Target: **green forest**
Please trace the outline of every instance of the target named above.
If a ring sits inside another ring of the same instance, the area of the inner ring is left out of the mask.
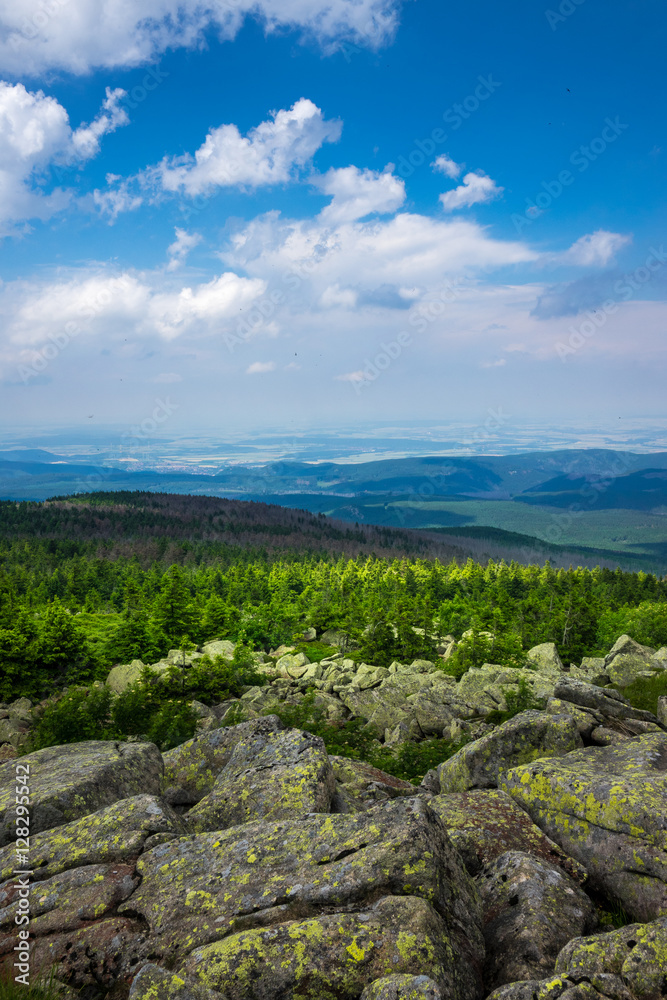
[[[350,656],[380,665],[422,657],[437,659],[435,646],[438,636],[471,634],[465,657],[448,668],[460,672],[485,662],[519,663],[524,651],[541,642],[554,641],[564,662],[606,652],[621,632],[656,648],[667,643],[667,578],[608,569],[559,568],[447,557],[446,550],[431,553],[420,535],[382,529],[341,531],[323,518],[297,511],[216,499],[109,493],[38,503],[0,502],[0,700],[43,697],[68,685],[103,680],[112,666],[139,658],[151,664],[175,648],[189,649],[215,638],[229,638],[243,647],[267,652],[308,629],[342,628],[350,637]]]

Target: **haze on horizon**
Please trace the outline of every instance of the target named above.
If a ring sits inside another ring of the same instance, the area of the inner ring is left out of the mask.
[[[420,421],[437,428],[483,428],[493,412],[509,416],[491,448],[575,447],[588,434],[593,446],[664,449],[667,431],[664,410],[666,300],[664,78],[665,11],[656,0],[630,5],[619,0],[540,5],[518,0],[509,13],[497,5],[384,0],[216,1],[204,11],[194,0],[143,0],[140,15],[119,0],[58,0],[40,5],[0,1],[0,368],[3,446],[48,439],[46,428],[98,443],[154,420],[146,447],[160,453],[162,439],[249,439],[261,429],[289,436],[314,428],[335,437],[355,428],[402,428]]]

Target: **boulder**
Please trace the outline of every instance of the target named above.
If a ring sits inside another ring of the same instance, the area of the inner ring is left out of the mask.
[[[38,888],[31,893],[30,908],[30,935],[36,937],[67,931],[74,931],[86,926],[92,921],[113,913],[118,905],[130,896],[138,883],[134,864],[113,863],[94,864],[62,872],[38,883]],[[0,936],[14,936],[16,929],[15,919],[19,914],[19,887],[14,880],[0,887]]]
[[[294,654],[286,654],[279,658],[276,664],[276,669],[281,672],[285,673],[293,679],[297,679],[301,677],[305,674],[310,663],[310,661],[304,653],[298,653]]]
[[[667,913],[667,843],[664,838],[667,827],[667,736],[661,732],[635,737],[615,745],[578,750],[558,759],[545,759],[509,770],[501,779],[501,785],[530,816],[546,834],[587,869],[593,887],[608,897],[619,901],[634,919],[647,921]]]
[[[512,768],[544,757],[560,757],[583,744],[574,721],[570,715],[550,715],[538,711],[530,710],[521,713],[483,737],[465,746],[437,768],[441,792],[459,792],[475,788],[491,788],[498,787],[500,776]]]
[[[106,681],[107,686],[116,694],[121,694],[130,686],[140,680],[142,672],[145,668],[144,663],[139,659],[135,659],[129,664],[115,665],[108,675]],[[166,666],[160,669],[161,674],[166,672]]]
[[[235,746],[243,739],[281,731],[285,727],[276,715],[266,717],[226,728],[219,728],[198,736],[163,754],[164,766],[163,794],[168,803],[180,805],[194,805],[213,789],[218,775],[230,759]]]
[[[198,976],[204,985],[218,991],[231,1000],[322,1000],[329,997],[339,1000],[356,1000],[366,985],[388,974],[425,975],[436,983],[441,995],[456,1000],[475,1000],[482,994],[470,981],[469,970],[459,956],[454,956],[445,932],[444,922],[429,903],[419,897],[382,897],[363,912],[330,913],[319,917],[288,922],[269,928],[258,927],[240,932],[213,944],[195,950],[182,968],[186,973]]]
[[[220,656],[230,660],[233,656],[236,644],[228,640],[214,640],[204,644],[201,648],[203,653],[211,657]]]
[[[572,940],[559,955],[556,965],[556,972],[575,981],[589,981],[595,985],[600,981],[602,986],[614,977],[620,977],[621,982],[636,1000],[663,1000],[666,994],[667,946],[667,917],[642,925],[636,923],[605,934]]]
[[[329,812],[335,789],[335,779],[323,740],[309,733],[295,730],[248,732],[235,745],[228,761],[219,773],[212,790],[187,814],[191,829],[198,831],[220,830],[258,818],[274,819],[303,816],[313,812]]]
[[[414,796],[416,791],[414,785],[388,774],[366,762],[335,756],[330,756],[336,783],[336,790],[332,806],[332,812],[341,813],[351,813],[370,808],[380,802],[401,796]]]
[[[545,861],[519,851],[510,851],[501,855],[487,867],[478,879],[482,900],[486,950],[485,985],[489,989],[520,980],[539,979],[551,973],[561,949],[574,937],[589,933],[597,928],[597,917],[594,905],[580,887],[560,869]]]
[[[475,875],[490,865],[501,855],[509,851],[520,851],[558,866],[578,883],[583,883],[587,876],[582,866],[567,855],[534,824],[526,812],[518,806],[508,794],[496,788],[438,795],[429,798],[429,805],[442,820],[452,841],[461,855],[470,874]]]
[[[587,683],[598,685],[603,685],[609,683],[609,676],[606,670],[605,657],[584,657],[581,662],[581,666],[571,665],[568,676],[573,679],[577,679]]]
[[[436,982],[424,975],[409,975],[393,974],[376,980],[364,989],[359,1000],[444,1000],[444,996]]]
[[[40,881],[66,870],[90,865],[125,862],[139,855],[146,845],[158,838],[172,838],[187,833],[185,823],[163,799],[149,795],[138,795],[120,801],[58,828],[56,835],[50,830],[30,837],[30,867],[33,872],[32,881]],[[16,852],[14,843],[0,849],[0,882],[11,879],[16,863]]]
[[[644,672],[652,668],[652,658],[656,651],[650,647],[644,646],[636,642],[627,635],[623,635],[616,642],[605,658],[606,671],[612,683],[622,687],[630,685]]]
[[[250,941],[265,940],[253,934],[255,929],[280,925],[312,917],[316,925],[324,913],[367,911],[379,897],[414,896],[428,903],[443,921],[442,939],[466,971],[469,996],[476,996],[483,949],[478,894],[440,820],[423,800],[399,798],[354,815],[311,815],[301,819],[249,823],[226,830],[173,840],[143,854],[136,865],[142,883],[120,911],[141,917],[149,927],[156,961],[172,966],[194,949],[207,946],[239,931],[252,931]],[[293,941],[292,950],[307,956],[308,963],[318,959]],[[209,961],[200,955],[194,965],[199,972]],[[383,974],[384,970],[368,976],[358,989]],[[225,955],[236,955],[238,942]],[[415,972],[413,967],[388,971]],[[319,932],[313,927],[314,943]]]
[[[599,713],[604,717],[624,720],[633,719],[656,722],[656,717],[647,711],[633,708],[624,696],[612,688],[601,689],[591,684],[564,677],[556,686],[554,690],[554,697],[586,709],[591,709]]]
[[[659,723],[667,729],[667,696],[660,696],[658,699],[657,718]]]
[[[44,749],[25,756],[20,763],[29,770],[29,780],[31,804],[30,829],[32,835],[82,817],[116,801],[140,793],[159,794],[163,770],[162,756],[154,744],[91,741]],[[0,848],[15,839],[16,765],[11,761],[0,765]]]
[[[579,733],[582,737],[589,738],[595,729],[603,723],[604,717],[601,713],[593,709],[585,709],[558,698],[549,698],[544,711],[551,715],[559,715],[566,714],[572,717]]]
[[[204,987],[197,981],[190,977],[166,970],[152,963],[148,963],[142,967],[134,978],[129,993],[129,1000],[220,1000],[220,994]]]
[[[551,673],[562,673],[565,669],[557,650],[556,645],[552,642],[545,642],[531,648],[526,655],[527,662],[540,672]]]

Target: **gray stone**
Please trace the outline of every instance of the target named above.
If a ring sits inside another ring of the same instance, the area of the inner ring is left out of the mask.
[[[148,963],[142,967],[133,980],[129,994],[129,1000],[220,1000],[220,994],[216,991],[208,990],[199,982],[191,977],[166,970],[152,963]]]
[[[394,974],[376,980],[364,989],[359,1000],[446,1000],[437,983],[428,977],[423,975],[418,976]]]
[[[531,710],[519,714],[483,737],[465,746],[437,768],[442,792],[460,792],[475,788],[496,788],[503,773],[518,765],[544,757],[559,757],[583,745],[575,723],[570,715],[553,715]]]
[[[667,735],[661,732],[631,738],[619,744],[605,747],[588,747],[558,759],[539,760],[509,771],[503,776],[501,785],[547,835],[584,866],[589,873],[592,887],[609,898],[620,901],[632,918],[645,921],[667,914],[667,844],[664,839],[667,826]]]
[[[161,752],[152,744],[90,741],[82,743],[44,749],[25,756],[21,765],[29,769],[31,806],[30,829],[32,835],[84,816],[116,801],[140,793],[159,794],[163,770]],[[12,761],[0,765],[0,847],[16,839],[15,810],[17,767]]]
[[[188,814],[188,821],[194,831],[218,830],[259,818],[274,819],[303,816],[315,812],[329,812],[335,789],[335,778],[323,741],[318,737],[296,729],[282,732],[250,732],[237,742],[229,759],[220,772],[212,789]]]
[[[542,978],[551,973],[561,949],[574,937],[596,930],[597,918],[594,905],[579,886],[558,867],[520,851],[508,851],[490,864],[478,879],[483,905],[486,952],[485,984],[488,990],[516,981]]]
[[[166,800],[175,805],[193,805],[200,801],[214,786],[218,775],[229,761],[235,747],[241,740],[283,730],[284,726],[277,716],[266,716],[260,719],[225,728],[219,728],[198,736],[163,754],[164,766],[163,793]]]

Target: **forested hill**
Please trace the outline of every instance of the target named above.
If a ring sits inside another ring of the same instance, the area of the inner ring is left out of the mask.
[[[493,635],[491,649],[475,640],[475,654],[488,662],[511,663],[540,642],[555,642],[565,663],[609,648],[623,631],[656,648],[667,643],[667,579],[609,568],[559,569],[554,566],[465,557],[459,539],[365,525],[359,527],[292,509],[215,498],[145,493],[113,493],[57,498],[45,503],[3,502],[0,509],[0,700],[7,701],[20,694],[33,698],[68,684],[104,678],[113,664],[139,659],[152,664],[173,649],[224,638],[268,652],[308,630],[342,629],[355,641],[366,663],[438,658],[431,636]]]
[[[77,548],[90,553],[92,543],[99,542],[99,557],[112,559],[122,556],[136,559],[143,567],[158,561],[167,563],[198,562],[202,559],[202,546],[206,547],[205,561],[222,556],[225,547],[262,549],[272,551],[340,555],[351,557],[370,555],[391,558],[406,556],[436,558],[446,561],[473,555],[474,545],[462,547],[455,541],[424,533],[372,525],[354,525],[305,511],[257,502],[188,495],[122,491],[115,491],[53,498],[43,502],[24,502],[0,501],[0,539],[15,542],[21,539],[42,540],[64,543],[63,554],[73,554]]]

